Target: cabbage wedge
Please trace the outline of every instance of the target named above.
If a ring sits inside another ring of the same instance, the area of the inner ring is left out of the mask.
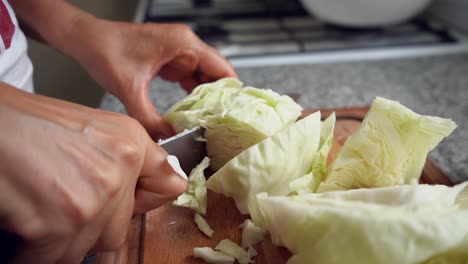
[[[329,192],[328,193],[270,197],[266,193],[258,194],[258,206],[265,226],[268,230],[274,243],[288,248],[294,255],[288,260],[288,264],[331,264],[336,263],[359,264],[399,263],[403,264],[422,263],[445,263],[449,260],[458,260],[452,263],[468,263],[467,248],[462,248],[468,244],[468,209],[462,207],[460,203],[466,203],[466,200],[457,199],[458,194],[468,185],[467,182],[453,187],[422,185],[402,185],[389,187]],[[446,262],[435,262],[438,260],[446,260]]]
[[[305,118],[298,121],[257,144],[247,149],[232,159],[223,167],[210,177],[206,184],[207,188],[219,193],[223,193],[225,196],[234,198],[237,207],[242,214],[250,213],[255,223],[260,224],[256,220],[256,194],[262,192],[267,192],[272,195],[286,195],[291,192],[289,183],[295,179],[303,176],[309,172],[317,153],[320,141],[320,132],[321,128],[320,115],[319,111]]]
[[[216,171],[232,158],[247,148],[272,135],[289,124],[294,122],[300,116],[302,108],[289,97],[284,95],[280,95],[271,90],[251,87],[243,87],[243,83],[234,78],[225,78],[215,82],[203,84],[195,88],[192,93],[169,109],[164,117],[178,133],[197,126],[205,127],[204,137],[207,141],[207,153],[211,159],[210,168]]]
[[[420,177],[428,152],[434,148],[442,139],[450,134],[457,127],[452,120],[437,117],[420,115],[414,112],[395,101],[377,97],[374,101],[369,111],[358,130],[349,137],[331,166],[329,174],[320,189],[346,189],[379,187],[410,183]]]
[[[311,171],[307,174],[301,177],[296,179],[289,183],[289,187],[291,191],[291,194],[303,194],[316,192],[322,181],[322,180],[326,178],[328,172],[327,165],[327,158],[332,146],[334,129],[336,121],[335,113],[332,113],[326,120],[321,123],[321,127],[320,140],[318,152],[316,157],[314,158]]]

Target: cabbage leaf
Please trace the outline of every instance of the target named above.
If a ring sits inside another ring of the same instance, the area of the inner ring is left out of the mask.
[[[452,263],[466,263],[468,260],[465,246],[468,239],[468,210],[457,204],[457,196],[468,184],[467,182],[453,187],[438,185],[403,185],[379,188],[328,192],[328,193],[270,197],[265,193],[258,194],[258,204],[265,226],[269,231],[272,239],[275,244],[287,247],[295,255],[289,259],[288,264],[304,264],[312,262],[318,264],[344,263],[353,264],[395,263],[442,263],[435,260],[460,260]]]
[[[188,186],[187,190],[176,199],[172,204],[176,206],[191,208],[191,209],[200,214],[205,215],[207,208],[207,189],[205,184],[206,180],[204,173],[205,169],[209,166],[210,159],[206,156],[191,172],[188,178]]]
[[[196,247],[193,249],[194,253],[194,257],[200,258],[204,260],[205,262],[215,264],[231,264],[235,262],[235,258],[225,253],[220,251],[216,251],[209,247]]]
[[[214,232],[204,218],[200,214],[196,213],[195,213],[194,217],[194,221],[196,224],[199,230],[209,237],[213,237],[212,236]]]
[[[321,123],[321,128],[319,149],[316,157],[314,158],[311,171],[307,174],[301,177],[296,179],[289,183],[289,187],[291,191],[291,194],[300,194],[311,193],[316,192],[320,185],[323,179],[325,179],[328,173],[327,164],[327,158],[332,146],[334,129],[336,118],[334,111],[326,120]]]
[[[326,178],[324,187],[340,189],[367,188],[389,186],[399,184],[407,184],[414,180],[419,179],[429,151],[433,149],[442,139],[450,134],[457,127],[452,120],[438,117],[419,115],[395,101],[377,97],[374,101],[368,113],[357,131],[348,138],[332,164],[329,173]]]
[[[262,225],[256,221],[255,207],[256,193],[267,192],[272,195],[286,195],[290,193],[289,183],[295,179],[301,177],[310,171],[313,161],[317,154],[320,141],[320,112],[316,112],[303,119],[298,121],[257,144],[247,149],[228,162],[228,163],[209,178],[206,184],[207,188],[219,193],[223,193],[225,196],[234,198],[237,207],[242,214],[246,214],[250,212],[253,220],[257,225]]]

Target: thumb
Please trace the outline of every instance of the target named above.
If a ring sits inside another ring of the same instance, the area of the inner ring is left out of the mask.
[[[145,157],[144,162],[137,185],[135,196],[134,214],[143,213],[158,207],[169,201],[174,199],[185,191],[188,185],[187,177],[178,163],[177,159],[173,156],[169,156],[165,150],[154,142],[150,142],[151,144],[148,149]]]
[[[159,113],[153,105],[149,97],[147,89],[137,89],[136,92],[122,100],[124,104],[129,115],[138,120],[143,126],[147,131],[150,136],[155,140],[162,138],[166,138],[171,136],[175,134],[175,133],[171,126],[164,119]]]

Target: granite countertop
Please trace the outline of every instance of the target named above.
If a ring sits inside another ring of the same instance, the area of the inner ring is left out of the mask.
[[[280,93],[302,93],[299,103],[305,108],[326,108],[370,105],[374,98],[378,96],[399,101],[404,105],[418,113],[450,118],[456,122],[458,127],[450,136],[442,141],[428,156],[456,183],[468,180],[468,54],[449,55],[419,58],[352,62],[341,62],[317,64],[308,64],[285,66],[275,66],[256,68],[243,68],[237,69],[240,79],[247,85],[257,87],[269,88]],[[151,84],[150,93],[153,102],[159,111],[163,113],[172,105],[185,96],[185,92],[176,84],[156,80]],[[110,94],[106,94],[101,103],[101,109],[125,113],[124,108],[120,102]]]

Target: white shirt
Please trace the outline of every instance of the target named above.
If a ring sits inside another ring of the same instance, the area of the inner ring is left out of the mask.
[[[32,80],[33,68],[32,64],[27,54],[27,42],[25,36],[19,27],[18,22],[14,13],[8,2],[5,0],[0,0],[0,81],[4,82],[26,91],[33,92],[33,84]]]

